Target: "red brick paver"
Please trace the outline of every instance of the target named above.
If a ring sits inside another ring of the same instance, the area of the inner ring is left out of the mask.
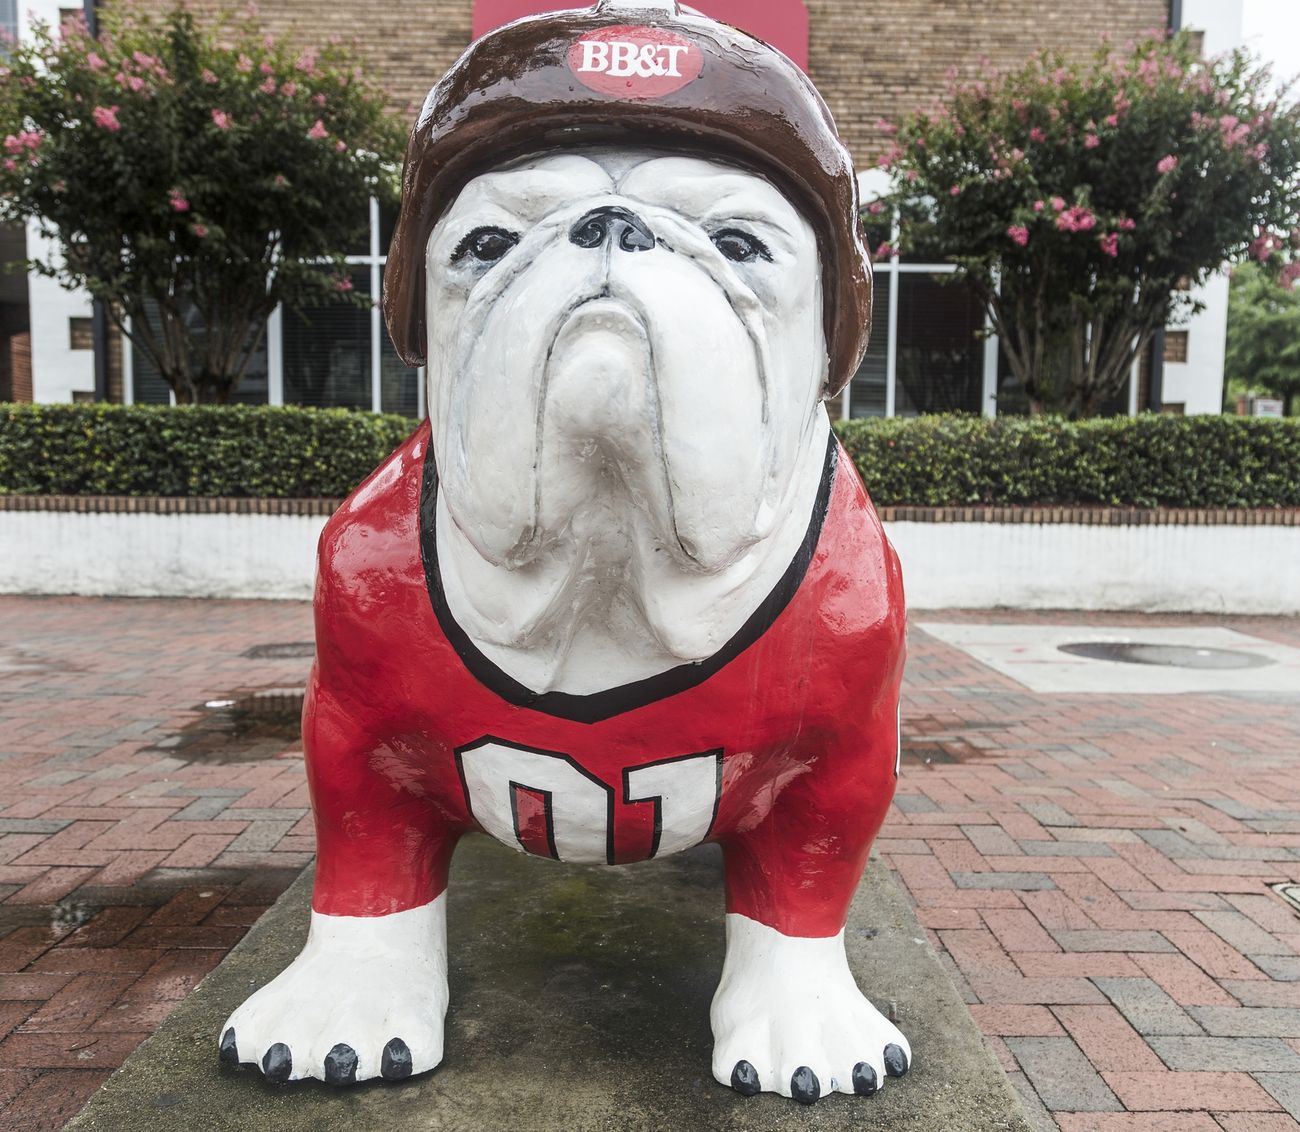
[[[1040,1128],[1081,1132],[1270,1132],[1300,1125],[1300,919],[1267,886],[1300,877],[1300,697],[1036,695],[914,627],[904,703],[904,766],[898,799],[878,843]],[[221,958],[310,857],[313,844],[300,754],[291,739],[261,739],[244,761],[229,761],[220,744],[186,746],[205,701],[302,686],[309,660],[247,658],[252,646],[310,640],[310,612],[306,604],[0,598],[0,1129],[58,1129],[124,1057]],[[1240,618],[1145,618],[1137,615],[948,613],[917,619],[1131,625],[1217,624],[1300,647],[1300,621]]]

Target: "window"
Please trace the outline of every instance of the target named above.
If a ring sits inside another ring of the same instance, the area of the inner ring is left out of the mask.
[[[69,322],[69,348],[73,350],[90,350],[94,348],[93,337],[93,319],[89,317],[70,317]]]
[[[404,366],[389,339],[378,302],[386,256],[382,254],[391,235],[396,215],[371,201],[369,235],[346,255],[353,295],[373,296],[375,302],[363,306],[342,297],[298,312],[280,308],[270,320],[260,352],[255,356],[233,400],[246,403],[283,404],[375,410],[416,417],[423,416],[423,372]],[[144,403],[168,403],[169,389],[141,352],[130,350],[132,400]]]
[[[1167,363],[1186,363],[1188,359],[1188,331],[1171,331],[1167,330],[1164,337],[1163,360]]]

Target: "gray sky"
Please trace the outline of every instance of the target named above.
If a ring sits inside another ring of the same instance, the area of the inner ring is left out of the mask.
[[[1300,0],[1243,0],[1243,34],[1245,46],[1255,54],[1273,62],[1275,71],[1280,78],[1290,78],[1300,74]]]

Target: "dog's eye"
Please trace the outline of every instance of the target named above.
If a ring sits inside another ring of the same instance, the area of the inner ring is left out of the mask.
[[[740,229],[728,228],[713,233],[710,238],[724,257],[734,262],[747,263],[760,258],[768,261],[772,259],[770,252],[764,243],[755,236]]]
[[[483,226],[473,230],[465,236],[456,248],[451,258],[453,264],[467,257],[483,263],[494,263],[506,255],[519,241],[519,236],[501,228],[493,226]]]

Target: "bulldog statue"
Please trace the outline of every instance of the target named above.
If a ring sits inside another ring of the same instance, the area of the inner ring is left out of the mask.
[[[793,63],[755,39],[669,2],[606,3],[522,20],[478,40],[431,93],[411,137],[383,297],[390,334],[405,361],[428,366],[428,421],[341,506],[322,534],[315,605],[317,655],[304,708],[304,739],[319,849],[309,941],[292,966],[233,1013],[219,1039],[223,1062],[256,1064],[271,1081],[400,1079],[440,1064],[447,1001],[445,906],[449,861],[460,835],[477,830],[522,851],[567,862],[630,863],[714,841],[723,847],[727,903],[725,969],[711,1009],[714,1077],[746,1095],[767,1089],[809,1104],[828,1091],[871,1094],[910,1065],[908,1041],[856,988],[842,941],[847,909],[896,785],[904,613],[899,565],[822,405],[854,372],[865,345],[872,293],[850,160],[815,89]]]

